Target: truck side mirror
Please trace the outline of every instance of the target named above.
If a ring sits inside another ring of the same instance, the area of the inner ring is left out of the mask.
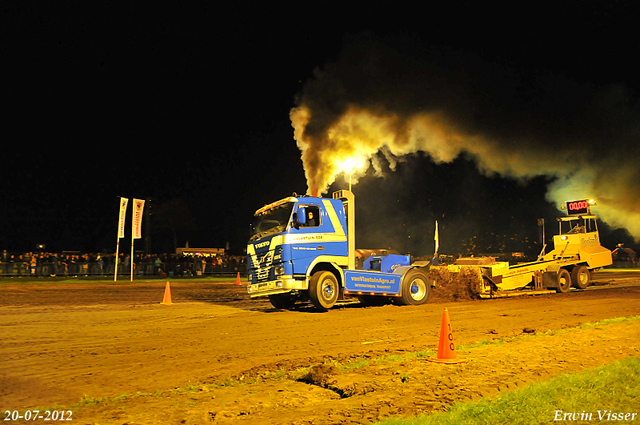
[[[292,227],[299,229],[300,225],[299,221],[298,220],[298,215],[297,213],[293,213],[292,220]]]
[[[300,226],[304,226],[306,222],[306,216],[305,209],[303,208],[299,208],[298,211],[293,213],[292,220],[292,226],[298,230]]]

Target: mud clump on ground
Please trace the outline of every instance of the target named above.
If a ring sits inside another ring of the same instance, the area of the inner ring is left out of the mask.
[[[446,266],[432,266],[430,269],[431,276],[435,279],[436,287],[432,289],[431,300],[464,301],[478,299],[481,291],[482,278],[478,269],[469,267],[460,267],[458,271],[452,271]]]
[[[333,366],[321,364],[322,365],[314,365],[311,369],[306,375],[299,379],[300,382],[303,382],[311,385],[315,385],[323,388],[327,388],[331,382],[328,380],[337,373],[337,369]]]

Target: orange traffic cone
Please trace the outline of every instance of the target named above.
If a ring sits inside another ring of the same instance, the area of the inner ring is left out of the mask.
[[[236,285],[241,285],[241,281],[240,274],[238,271],[236,282]]]
[[[170,305],[172,304],[171,297],[170,283],[168,282],[167,281],[165,288],[164,296],[163,300],[161,304],[166,305]]]
[[[462,360],[458,359],[455,350],[455,346],[448,312],[447,308],[444,308],[441,326],[437,357],[427,360],[438,363],[452,364],[465,362],[467,360]]]

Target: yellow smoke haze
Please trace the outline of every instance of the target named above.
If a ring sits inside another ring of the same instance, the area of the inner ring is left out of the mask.
[[[549,190],[549,196],[553,199],[562,199],[567,200],[592,198],[596,199],[599,216],[610,226],[616,228],[626,228],[638,241],[640,233],[640,197],[636,186],[630,182],[637,182],[640,175],[638,168],[633,161],[629,163],[617,165],[612,164],[610,169],[604,164],[598,169],[586,167],[570,176],[561,178],[552,184]]]
[[[340,174],[360,176],[366,172],[370,160],[381,151],[399,157],[420,151],[428,153],[436,163],[451,162],[464,151],[474,156],[485,173],[498,173],[504,176],[522,177],[556,173],[558,161],[568,161],[564,155],[550,155],[544,150],[521,152],[516,149],[507,149],[480,136],[469,135],[453,127],[441,113],[417,114],[405,119],[393,114],[377,115],[367,111],[352,107],[319,137],[307,136],[305,131],[310,115],[310,110],[303,106],[292,110],[290,115],[297,144],[302,153],[302,159],[306,175],[309,194],[315,189],[320,193],[324,193]]]
[[[391,46],[373,37],[360,37],[347,46],[339,59],[314,75],[297,98],[297,106],[290,113],[295,139],[301,154],[309,194],[325,193],[338,176],[352,177],[355,184],[371,164],[380,173],[379,156],[384,155],[394,170],[396,158],[423,151],[437,163],[450,162],[462,154],[472,157],[483,174],[519,179],[547,176],[555,180],[548,189],[547,196],[559,208],[566,201],[595,197],[599,217],[613,227],[627,229],[636,239],[640,239],[640,105],[623,86],[596,87],[584,86],[556,77],[536,80],[535,90],[531,90],[517,78],[507,72],[465,56],[455,57],[446,67],[448,56],[398,44]]]
[[[517,178],[541,175],[557,175],[560,179],[550,187],[549,194],[559,208],[564,201],[588,198],[596,198],[600,215],[611,227],[624,227],[637,238],[640,233],[640,203],[634,186],[627,183],[639,173],[634,163],[624,168],[611,163],[613,173],[595,169],[579,158],[561,150],[552,152],[542,149],[505,148],[505,144],[491,141],[479,136],[467,135],[456,129],[440,114],[417,114],[405,120],[393,114],[377,115],[367,111],[352,107],[319,137],[307,137],[304,130],[310,119],[310,110],[302,106],[291,110],[291,119],[297,144],[300,150],[308,185],[308,194],[324,194],[339,175],[352,176],[354,185],[367,170],[370,162],[378,152],[389,153],[397,157],[421,151],[427,153],[438,163],[452,161],[464,151],[475,157],[481,170],[487,174],[496,173]]]
[[[436,162],[448,162],[453,160],[469,142],[463,140],[462,136],[443,123],[443,118],[432,115],[417,115],[406,124],[396,115],[377,116],[367,111],[352,108],[342,116],[320,138],[307,136],[304,132],[310,116],[310,110],[303,106],[292,110],[290,115],[297,144],[302,153],[302,159],[307,180],[309,195],[315,190],[323,194],[340,174],[348,175],[352,174],[356,178],[365,173],[373,156],[384,148],[394,156],[401,156],[419,151],[429,152]]]

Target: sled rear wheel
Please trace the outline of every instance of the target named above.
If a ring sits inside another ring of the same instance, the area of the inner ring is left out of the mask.
[[[590,284],[590,273],[586,266],[582,265],[575,267],[572,271],[571,275],[571,279],[574,287],[581,289],[586,289]]]
[[[571,277],[569,273],[566,269],[561,269],[558,273],[557,279],[558,281],[557,285],[556,292],[561,293],[568,292],[571,286]]]

